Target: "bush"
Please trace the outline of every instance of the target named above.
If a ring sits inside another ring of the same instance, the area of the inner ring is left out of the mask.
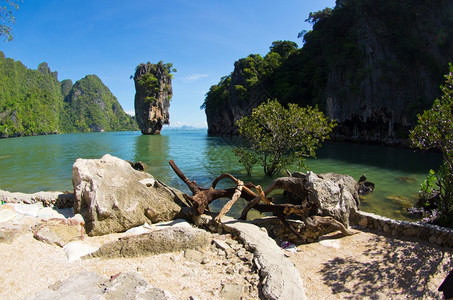
[[[308,107],[302,108],[295,104],[288,104],[288,108],[283,107],[276,99],[262,104],[252,110],[252,115],[242,118],[236,122],[239,132],[245,139],[245,145],[233,152],[240,158],[240,162],[244,165],[249,174],[254,163],[259,162],[264,168],[265,175],[272,176],[277,173],[290,164],[295,163],[300,167],[305,167],[304,162],[306,157],[315,157],[315,151],[328,136],[336,124],[328,121],[322,112],[316,107]]]
[[[415,128],[411,131],[410,136],[411,146],[422,149],[436,149],[440,151],[443,159],[442,164],[436,175],[436,183],[437,187],[435,192],[439,195],[435,199],[436,205],[438,212],[436,223],[443,226],[453,227],[453,73],[453,67],[450,63],[449,68],[449,73],[445,76],[446,82],[441,88],[443,94],[440,99],[435,100],[431,109],[424,111],[422,115],[418,115],[418,122]],[[433,180],[431,175],[427,180]]]

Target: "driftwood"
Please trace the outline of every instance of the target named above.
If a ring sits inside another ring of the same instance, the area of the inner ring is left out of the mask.
[[[268,186],[264,192],[265,195],[267,195],[276,189],[280,189],[285,190],[294,194],[303,202],[308,199],[309,190],[307,190],[304,184],[305,178],[287,177],[282,177],[276,179]],[[244,209],[241,215],[241,219],[245,220],[250,209],[253,208],[260,202],[261,198],[257,197],[250,201]]]
[[[215,188],[219,181],[225,178],[229,178],[234,181],[239,185],[239,181],[230,174],[222,174],[214,180],[210,188],[205,188],[200,186],[194,181],[189,180],[177,166],[173,160],[170,160],[169,164],[178,176],[190,189],[193,195],[191,196],[184,194],[185,199],[192,204],[193,213],[197,215],[203,214],[206,210],[209,211],[209,204],[216,199],[225,198],[232,198],[238,188],[220,189],[215,189]],[[240,192],[240,197],[250,201],[258,195],[251,190],[254,186],[251,182],[245,185],[243,183]]]
[[[189,180],[177,166],[173,160],[168,161],[172,168],[180,179],[188,186],[193,195],[183,194],[187,201],[192,205],[192,209],[191,213],[194,215],[202,215],[205,211],[209,211],[209,204],[215,200],[221,198],[230,198],[231,200],[226,203],[218,215],[215,219],[216,222],[221,222],[221,218],[228,212],[236,201],[240,198],[245,199],[248,203],[241,215],[241,219],[246,219],[249,209],[254,208],[261,212],[271,212],[281,220],[281,222],[300,238],[303,239],[299,232],[292,227],[287,221],[288,216],[294,216],[303,221],[307,228],[315,228],[322,225],[330,225],[339,230],[346,235],[352,235],[343,224],[331,217],[315,216],[309,216],[310,211],[313,209],[313,205],[308,201],[311,191],[304,184],[305,178],[291,177],[284,177],[275,179],[264,192],[260,186],[249,183],[245,184],[240,180],[229,174],[222,174],[214,180],[210,188],[205,188],[200,186],[194,181]],[[301,200],[302,205],[285,204],[272,204],[272,198],[265,197],[275,189],[280,189],[285,190],[294,194]],[[224,178],[232,180],[237,187],[225,189],[216,189],[216,185]],[[251,190],[255,189],[257,193]]]

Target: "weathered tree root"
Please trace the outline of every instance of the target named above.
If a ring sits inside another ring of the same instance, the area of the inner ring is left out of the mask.
[[[208,189],[200,186],[194,181],[189,180],[177,166],[173,160],[170,160],[169,163],[172,168],[178,176],[189,188],[194,196],[190,196],[184,193],[184,196],[188,202],[192,204],[192,210],[195,215],[201,215],[207,210],[209,210],[209,204],[213,201],[217,199],[224,198],[232,198],[235,193],[237,188],[221,189],[215,189],[215,187],[220,180],[226,178],[230,178],[238,184],[239,180],[238,180],[229,174],[223,174],[216,178],[213,182],[212,186]],[[258,195],[249,189],[254,187],[254,185],[250,183],[242,186],[240,197],[250,201]]]
[[[221,198],[230,198],[231,200],[226,203],[218,215],[215,219],[217,223],[221,222],[222,217],[227,213],[239,198],[243,198],[249,202],[241,214],[241,219],[246,219],[249,209],[254,208],[261,212],[271,212],[279,218],[283,224],[287,227],[297,236],[302,239],[302,235],[288,223],[287,218],[291,215],[296,216],[304,222],[307,228],[315,228],[324,225],[330,225],[339,230],[345,235],[350,235],[355,234],[350,231],[340,222],[329,216],[324,217],[320,216],[308,216],[313,207],[307,199],[311,191],[306,188],[305,184],[305,178],[289,177],[276,178],[264,192],[260,186],[256,186],[251,183],[244,184],[242,181],[227,173],[219,176],[214,180],[210,188],[205,188],[200,186],[194,181],[189,180],[177,166],[173,160],[169,160],[169,164],[178,176],[190,189],[193,195],[183,194],[187,201],[192,205],[191,210],[192,216],[196,215],[200,215],[209,210],[209,204],[215,200]],[[283,189],[296,195],[304,205],[282,204],[272,204],[272,198],[265,197],[275,189]],[[217,184],[224,178],[228,178],[236,184],[236,188],[222,189],[216,189]],[[253,192],[252,188],[256,189],[257,193]],[[265,204],[259,204],[262,200]]]

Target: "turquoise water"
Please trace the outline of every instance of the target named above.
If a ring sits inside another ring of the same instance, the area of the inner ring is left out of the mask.
[[[273,179],[264,176],[261,168],[257,166],[253,169],[252,177],[248,177],[231,150],[231,141],[218,137],[207,136],[206,130],[189,131],[164,129],[161,136],[144,136],[139,132],[115,132],[55,135],[4,139],[0,139],[0,189],[30,193],[45,190],[72,191],[72,166],[77,158],[99,158],[108,153],[126,160],[145,162],[148,166],[147,171],[160,180],[185,192],[190,193],[186,186],[182,183],[169,166],[168,161],[173,159],[186,176],[207,188],[217,176],[223,173],[230,173],[244,181],[265,186]],[[308,160],[307,164],[315,173],[332,172],[352,175],[357,181],[362,174],[366,174],[369,180],[376,184],[376,190],[362,200],[362,209],[371,212],[398,219],[407,219],[406,208],[416,202],[420,183],[425,179],[430,168],[437,168],[440,162],[440,155],[433,153],[421,153],[406,149],[356,144],[327,142],[318,151],[318,158]],[[220,200],[213,203],[212,210],[216,210],[225,202]],[[244,203],[238,203],[234,211],[238,211],[243,207]],[[231,186],[231,182],[223,181],[223,186]]]

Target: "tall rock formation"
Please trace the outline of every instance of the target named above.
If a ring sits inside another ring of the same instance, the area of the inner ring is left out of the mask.
[[[428,108],[441,93],[439,87],[444,81],[443,76],[448,70],[448,63],[452,61],[453,45],[453,2],[440,0],[426,1],[402,0],[337,0],[335,8],[311,13],[307,21],[313,24],[313,30],[305,33],[303,47],[290,52],[287,56],[272,50],[263,58],[256,54],[238,61],[233,72],[211,88],[203,105],[206,111],[209,133],[215,134],[236,133],[235,121],[245,115],[250,114],[252,108],[266,100],[276,98],[282,103],[296,103],[301,106],[316,105],[339,124],[334,131],[334,138],[338,139],[387,144],[398,144],[407,142],[408,133],[416,123],[416,115]],[[279,43],[285,47],[290,44]]]
[[[161,62],[154,64],[149,62],[146,64],[141,64],[137,66],[134,78],[136,92],[135,97],[135,115],[142,134],[160,134],[163,125],[170,124],[169,119],[169,108],[172,95],[171,70],[172,64],[165,64]]]

